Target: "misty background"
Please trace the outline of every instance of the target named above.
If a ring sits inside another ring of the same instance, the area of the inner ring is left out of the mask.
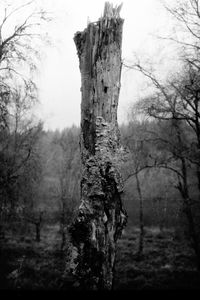
[[[80,1],[51,0],[38,2],[44,9],[53,13],[54,21],[48,24],[46,29],[52,42],[52,46],[40,49],[44,52],[42,59],[37,79],[40,91],[39,98],[41,104],[38,108],[37,114],[44,120],[44,125],[46,129],[62,129],[73,124],[80,125],[80,112],[81,94],[80,92],[81,82],[78,59],[75,46],[73,39],[75,32],[84,30],[87,26],[88,20],[95,22],[100,17],[103,11],[104,0],[91,1],[93,0]],[[140,57],[153,59],[162,72],[166,73],[169,68],[174,66],[174,60],[172,63],[172,57],[173,47],[169,46],[169,42],[160,40],[159,36],[168,35],[172,29],[169,22],[169,16],[163,8],[160,0],[142,0],[138,1],[124,0],[121,15],[124,20],[122,48],[122,59],[130,63],[134,58],[135,53],[139,53]],[[123,68],[121,80],[121,87],[119,103],[118,118],[119,123],[126,122],[130,104],[134,101],[141,97],[146,88],[144,78],[135,72],[131,72]],[[166,70],[166,62],[162,62],[165,56],[169,56]],[[113,4],[120,4],[121,2],[113,0]]]

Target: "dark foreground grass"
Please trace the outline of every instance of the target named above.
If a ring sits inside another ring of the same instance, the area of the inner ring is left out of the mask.
[[[56,225],[52,226],[48,225],[43,228],[40,243],[34,241],[34,237],[25,238],[7,236],[7,240],[1,243],[0,256],[0,289],[5,289],[46,290],[69,289],[73,288],[73,282],[66,269],[66,263],[69,257],[69,242],[67,239],[64,251],[60,251],[61,239],[59,232],[59,226]]]
[[[138,290],[169,290],[200,289],[200,274],[196,267],[195,257],[193,251],[185,241],[175,238],[174,231],[169,229],[162,232],[157,228],[147,228],[145,233],[143,254],[140,258],[137,253],[138,245],[138,229],[128,229],[124,234],[118,244],[117,258],[116,263],[116,270],[114,286],[115,289]]]
[[[137,252],[139,234],[138,229],[130,228],[127,229],[118,243],[118,247],[115,270],[114,290],[143,290],[190,289],[200,289],[200,275],[196,269],[194,253],[186,243],[180,240],[174,238],[173,230],[165,230],[161,233],[157,228],[146,228],[144,244],[144,252],[142,257],[138,257]],[[59,227],[55,225],[53,226],[46,226],[43,229],[40,243],[35,242],[32,238],[25,238],[18,236],[7,236],[7,239],[1,243],[0,256],[0,289],[37,290],[58,290],[75,289],[73,279],[69,274],[66,268],[66,263],[69,257],[69,241],[67,241],[65,251],[60,251],[60,247],[61,241],[59,233]]]

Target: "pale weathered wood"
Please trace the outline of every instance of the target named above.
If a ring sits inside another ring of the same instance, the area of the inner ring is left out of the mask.
[[[81,203],[79,208],[78,215],[71,227],[71,231],[72,241],[74,245],[74,254],[77,260],[73,262],[74,273],[77,277],[81,287],[91,289],[111,289],[113,281],[113,272],[117,240],[120,236],[123,228],[126,222],[126,213],[122,205],[121,194],[123,190],[123,184],[119,169],[123,153],[120,143],[120,136],[117,121],[117,111],[120,87],[121,67],[122,67],[121,56],[122,34],[123,20],[119,16],[119,8],[114,8],[108,3],[105,4],[104,16],[94,23],[89,23],[86,29],[82,32],[76,32],[74,39],[78,54],[80,65],[82,90],[81,117],[81,149],[82,169],[81,192]]]

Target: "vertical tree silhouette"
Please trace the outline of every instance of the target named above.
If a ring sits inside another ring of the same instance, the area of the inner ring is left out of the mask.
[[[122,205],[121,194],[123,190],[123,184],[119,169],[121,160],[123,159],[123,150],[120,143],[120,135],[117,120],[117,111],[120,88],[121,66],[122,68],[121,53],[123,19],[120,18],[119,13],[122,5],[114,7],[106,1],[104,11],[104,15],[97,22],[89,23],[86,29],[82,32],[77,32],[74,37],[79,59],[82,85],[81,90],[82,94],[81,113],[81,151],[82,169],[81,192],[81,202],[77,216],[70,229],[74,248],[74,273],[77,277],[82,288],[91,289],[111,289],[113,281],[113,273],[116,249],[116,243],[121,234],[122,230],[126,223],[126,213]]]

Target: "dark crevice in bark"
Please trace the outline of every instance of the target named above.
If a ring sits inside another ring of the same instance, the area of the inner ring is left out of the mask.
[[[96,130],[95,125],[93,121],[92,120],[92,116],[89,116],[88,119],[84,119],[82,123],[81,130],[82,130],[83,138],[85,142],[85,147],[90,153],[94,155],[95,153],[95,148]]]

